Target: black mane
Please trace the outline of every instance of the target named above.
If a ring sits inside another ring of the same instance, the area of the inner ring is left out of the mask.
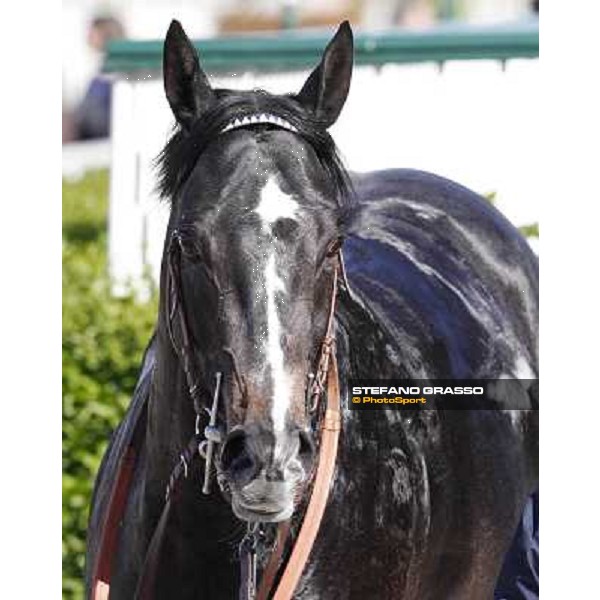
[[[264,113],[282,118],[296,128],[299,135],[309,143],[329,177],[338,195],[338,202],[342,207],[352,194],[352,183],[333,140],[325,128],[295,101],[292,96],[274,96],[262,90],[243,93],[226,90],[214,90],[217,99],[213,106],[194,122],[190,131],[186,131],[179,126],[157,158],[156,163],[158,170],[158,190],[162,198],[173,200],[190,174],[199,158],[210,142],[219,136],[223,128],[233,120]],[[252,127],[270,128],[278,126],[267,124],[259,124]]]

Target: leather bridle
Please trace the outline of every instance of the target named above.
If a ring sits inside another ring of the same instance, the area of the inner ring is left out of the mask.
[[[210,476],[216,445],[222,443],[222,435],[217,423],[219,392],[221,373],[217,372],[214,394],[210,408],[203,402],[200,381],[193,360],[194,349],[185,311],[181,283],[181,259],[183,248],[180,234],[176,229],[172,234],[168,250],[167,298],[166,304],[168,332],[185,374],[189,393],[193,403],[196,419],[193,437],[181,453],[179,462],[174,467],[167,486],[164,510],[152,540],[139,583],[136,598],[143,599],[150,598],[158,563],[160,544],[166,521],[173,495],[182,477],[187,477],[187,471],[195,456],[204,459],[204,478],[203,493],[210,494]],[[347,285],[341,252],[337,244],[328,251],[328,256],[337,258],[334,269],[332,289],[325,334],[320,347],[315,375],[309,379],[307,394],[309,412],[319,414],[321,397],[327,390],[327,406],[321,419],[318,468],[312,478],[312,492],[299,534],[274,596],[278,600],[291,598],[316,537],[327,499],[334,466],[340,427],[340,398],[335,346],[334,322],[339,277]],[[249,524],[247,534],[240,545],[241,583],[240,600],[267,599],[272,581],[257,582],[256,552],[258,528]],[[290,523],[279,524],[277,535],[277,547],[265,569],[265,573],[277,570],[290,530]],[[181,344],[177,345],[172,327],[175,318],[179,324]],[[199,425],[205,412],[209,414],[209,422],[201,434]],[[217,283],[213,280],[220,297],[222,293]]]
[[[306,388],[310,413],[318,413],[321,398],[327,387],[328,405],[322,420],[319,464],[313,483],[313,490],[298,538],[275,594],[277,600],[291,597],[313,544],[325,506],[334,464],[340,427],[338,376],[335,355],[334,321],[339,271],[345,276],[340,249],[336,248],[328,252],[328,256],[337,255],[325,335],[320,347],[316,373]],[[167,327],[172,344],[180,359],[196,416],[194,435],[180,455],[180,460],[172,471],[166,491],[164,515],[170,508],[171,496],[182,476],[187,477],[188,466],[196,453],[204,460],[204,478],[203,493],[210,494],[210,477],[216,445],[222,443],[222,435],[217,423],[221,373],[217,372],[214,394],[210,408],[203,403],[199,377],[196,372],[193,360],[194,349],[185,310],[181,284],[181,257],[184,251],[180,233],[176,230],[172,233],[168,251],[167,299]],[[249,525],[247,534],[240,545],[241,581],[240,600],[267,598],[271,582],[265,580],[258,589],[257,582],[256,552],[258,530],[256,525]],[[149,579],[153,581],[156,570],[163,528],[159,526],[153,537],[138,588],[137,598],[145,598],[150,591]],[[278,527],[277,552],[273,552],[264,573],[276,570],[289,533],[289,522]],[[176,343],[171,324],[175,318],[179,323],[181,345]],[[201,435],[200,428],[203,412],[209,413],[209,422]],[[222,293],[214,278],[213,283],[221,299]]]

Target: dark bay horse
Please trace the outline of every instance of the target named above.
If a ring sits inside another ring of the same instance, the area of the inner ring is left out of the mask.
[[[348,410],[348,378],[513,378],[525,381],[537,379],[537,260],[518,231],[485,200],[456,183],[420,171],[394,170],[349,176],[342,166],[327,130],[337,119],[348,93],[353,63],[352,30],[343,23],[299,94],[286,96],[212,89],[182,28],[174,21],[164,44],[165,93],[179,126],[160,157],[160,187],[171,208],[161,275],[160,311],[131,406],[113,437],[96,482],[88,535],[87,572],[88,595],[112,483],[128,443],[137,435],[139,452],[131,471],[131,481],[111,563],[110,599],[134,599],[147,551],[165,505],[165,489],[202,411],[193,405],[197,397],[210,406],[219,373],[217,422],[223,436],[213,463],[217,477],[209,494],[202,494],[203,463],[191,464],[168,522],[154,578],[154,598],[235,599],[241,586],[238,547],[248,522],[271,525],[291,518],[292,531],[318,441],[305,393],[326,328],[338,246],[342,245],[348,284],[339,288],[335,313],[336,352],[342,399],[342,428],[334,478],[325,517],[294,597],[300,599],[480,600],[489,599],[527,497],[537,486],[537,392],[523,386],[526,410],[513,410],[500,399],[491,410]],[[190,391],[190,370],[197,374],[198,390]],[[190,331],[175,315],[184,313]]]

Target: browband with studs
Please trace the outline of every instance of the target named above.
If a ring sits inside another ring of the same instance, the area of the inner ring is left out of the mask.
[[[297,128],[282,118],[274,115],[262,113],[262,114],[253,115],[234,119],[221,129],[221,134],[231,130],[248,126],[262,124],[270,124],[294,132],[298,132]]]

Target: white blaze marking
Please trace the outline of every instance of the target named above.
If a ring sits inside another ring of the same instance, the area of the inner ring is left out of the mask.
[[[289,403],[289,387],[285,370],[284,355],[280,344],[281,334],[281,328],[276,306],[275,296],[276,292],[285,292],[285,287],[283,282],[276,272],[275,259],[275,254],[271,253],[268,259],[265,274],[267,298],[267,355],[271,370],[273,385],[272,413],[275,430],[283,430],[285,422],[285,417]]]
[[[268,180],[261,193],[261,199],[259,205],[255,210],[261,218],[263,222],[263,229],[270,233],[269,227],[277,220],[283,218],[287,218],[294,219],[299,206],[297,202],[289,195],[284,193],[279,187],[274,177],[268,178]]]
[[[285,283],[277,273],[275,249],[274,244],[268,251],[268,257],[264,274],[267,302],[267,334],[266,347],[267,359],[270,366],[273,384],[272,415],[275,431],[283,431],[285,424],[285,418],[290,402],[290,388],[285,367],[284,353],[280,343],[282,330],[276,303],[276,293],[285,294]],[[278,219],[285,218],[294,219],[299,206],[297,202],[289,195],[284,193],[277,184],[275,178],[271,177],[263,188],[259,205],[255,210],[262,220],[262,228],[264,233],[271,236],[271,227]]]

